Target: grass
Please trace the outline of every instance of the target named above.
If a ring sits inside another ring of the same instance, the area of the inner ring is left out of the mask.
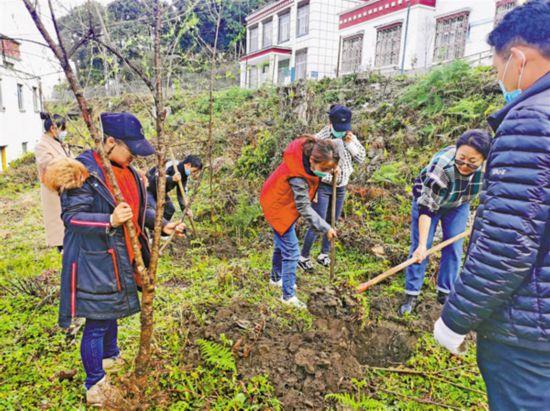
[[[254,248],[250,245],[244,254],[229,259],[208,255],[203,247],[191,248],[185,258],[179,261],[164,257],[159,268],[159,284],[156,307],[156,344],[162,348],[160,356],[165,362],[165,369],[153,386],[157,389],[169,389],[170,395],[162,400],[173,409],[194,409],[208,406],[214,409],[276,409],[280,407],[268,377],[259,375],[242,383],[234,378],[237,366],[222,335],[219,341],[199,342],[204,362],[193,368],[178,366],[186,363],[185,347],[191,338],[180,323],[182,313],[191,312],[199,322],[206,319],[204,308],[210,304],[221,306],[238,297],[256,306],[266,305],[270,313],[277,312],[280,326],[298,324],[305,332],[313,324],[309,312],[290,309],[281,310],[277,293],[267,286],[265,274],[270,268],[270,248]],[[37,307],[42,298],[21,294],[4,294],[0,300],[0,343],[3,347],[0,364],[0,409],[71,409],[83,407],[83,387],[84,374],[79,359],[79,338],[67,339],[66,333],[56,326],[57,300]],[[60,258],[57,252],[44,248],[37,189],[24,193],[16,193],[9,199],[2,197],[2,211],[12,216],[2,230],[3,246],[0,252],[0,286],[8,290],[15,279],[35,278],[45,271],[60,269]],[[331,400],[352,407],[354,400],[358,409],[365,409],[365,405],[414,409],[416,405],[406,398],[428,398],[469,408],[477,408],[485,402],[483,396],[431,378],[372,370],[367,370],[364,380],[356,381],[356,392],[335,394]],[[450,382],[480,390],[484,389],[476,371],[473,351],[464,359],[454,359],[435,344],[431,336],[425,335],[419,343],[417,353],[407,362],[406,367],[430,373],[464,364],[467,368],[438,375]],[[341,249],[339,253],[340,280],[354,284],[364,279],[364,272],[376,273],[387,267],[380,259],[351,250]],[[130,361],[137,350],[139,334],[139,316],[120,320],[120,344],[125,358]],[[305,287],[300,289],[300,297],[307,300],[307,288],[325,283],[325,277],[300,278]],[[73,380],[59,381],[59,373],[73,370],[78,371]],[[386,289],[392,295],[401,292],[400,282],[394,281]],[[385,387],[386,391],[373,396],[369,389],[373,386]],[[369,301],[366,297],[361,304],[368,317]],[[131,370],[130,362],[121,375]],[[182,282],[180,286],[173,286],[174,282]]]
[[[271,261],[271,238],[256,201],[263,180],[279,160],[286,143],[300,132],[317,130],[326,120],[326,104],[347,101],[358,111],[356,121],[361,139],[375,152],[364,167],[358,167],[352,183],[368,193],[348,196],[345,206],[346,226],[340,229],[346,245],[338,244],[337,283],[353,287],[403,260],[409,248],[410,182],[436,151],[452,143],[462,130],[481,126],[485,114],[498,105],[500,96],[478,93],[492,81],[486,69],[471,69],[457,63],[418,79],[396,79],[381,91],[371,85],[386,82],[375,75],[365,81],[351,77],[306,84],[302,89],[245,91],[232,89],[217,93],[214,122],[216,147],[213,154],[228,157],[232,162],[214,178],[215,204],[209,200],[206,182],[193,207],[200,235],[184,253],[177,249],[163,257],[159,266],[155,318],[155,340],[157,368],[150,377],[147,393],[153,408],[181,410],[194,409],[281,409],[272,381],[265,375],[255,375],[245,379],[237,378],[240,363],[227,353],[231,344],[223,334],[196,343],[187,323],[190,318],[203,327],[212,317],[209,307],[222,309],[238,299],[265,313],[281,327],[310,330],[314,320],[311,313],[280,306],[279,293],[268,286],[267,277]],[[60,255],[45,248],[34,162],[31,156],[17,165],[19,172],[0,174],[0,209],[3,221],[0,231],[0,409],[83,409],[83,372],[79,357],[79,338],[69,338],[57,325],[57,299],[45,297],[59,286]],[[464,409],[484,409],[483,383],[476,369],[473,343],[465,358],[454,358],[435,343],[429,332],[422,334],[415,351],[402,367],[416,372],[410,373],[368,368],[350,392],[325,393],[331,406],[349,409],[440,409],[442,405]],[[181,124],[191,141],[204,137],[208,100],[205,93],[199,96],[175,95],[168,104],[174,109],[168,125],[173,135]],[[139,315],[121,320],[119,342],[128,363],[115,381],[124,388],[139,341]],[[370,292],[360,298],[363,325],[393,320],[396,307],[375,315]],[[298,275],[300,299],[307,300],[313,288],[329,284],[325,273],[312,276]],[[377,294],[392,301],[403,293],[403,273],[377,286]],[[132,96],[124,96],[116,105],[145,116],[145,105]],[[37,284],[45,273],[50,273],[51,282],[30,293],[16,290],[18,282]],[[296,115],[304,98],[308,99],[308,126]],[[204,152],[202,145],[192,143],[181,152]],[[417,317],[400,320],[399,326],[413,328]],[[77,371],[73,379],[59,380],[60,372]],[[385,256],[377,256],[372,248],[383,245]],[[435,291],[427,277],[425,284],[426,295]],[[199,361],[190,361],[193,349],[199,354]],[[211,209],[216,215],[213,223],[208,222]],[[438,264],[432,261],[429,271],[433,272]],[[98,112],[107,103],[97,102]],[[150,128],[150,119],[143,122]]]

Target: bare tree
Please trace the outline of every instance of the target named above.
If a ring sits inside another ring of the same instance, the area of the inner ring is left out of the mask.
[[[165,168],[166,158],[166,142],[164,126],[166,115],[164,100],[161,59],[162,6],[159,0],[154,0],[154,11],[152,79],[139,67],[133,63],[111,45],[101,40],[92,26],[75,44],[69,54],[62,39],[52,4],[52,0],[47,0],[57,40],[54,39],[45,26],[39,13],[31,0],[22,0],[30,14],[37,28],[61,65],[71,89],[76,99],[84,121],[92,138],[113,188],[115,198],[118,204],[124,201],[109,161],[103,147],[103,139],[92,118],[88,103],[69,61],[70,55],[80,46],[86,44],[88,40],[95,40],[120,59],[132,69],[143,81],[152,93],[155,107],[154,113],[156,134],[156,162],[159,175],[156,216],[150,262],[146,269],[140,248],[136,230],[131,220],[125,223],[130,236],[135,258],[136,269],[143,282],[142,293],[141,330],[139,351],[136,360],[136,374],[141,377],[146,373],[151,355],[151,344],[154,324],[153,309],[161,232],[164,207],[166,172]]]
[[[214,210],[213,206],[214,202],[213,179],[214,170],[213,165],[213,129],[214,107],[214,90],[215,72],[218,55],[218,43],[222,19],[223,13],[223,0],[209,0],[204,4],[207,10],[211,21],[216,24],[216,30],[213,44],[210,44],[201,37],[199,32],[196,37],[198,41],[210,53],[210,66],[209,89],[209,121],[208,130],[207,153],[209,166],[209,190],[211,210],[211,221],[214,217]]]

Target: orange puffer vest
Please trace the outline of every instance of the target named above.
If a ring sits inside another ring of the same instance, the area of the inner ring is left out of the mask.
[[[320,183],[320,178],[307,173],[302,161],[303,151],[303,147],[307,140],[305,137],[292,141],[286,148],[283,155],[283,161],[279,167],[271,174],[264,184],[260,196],[260,202],[265,218],[271,226],[279,235],[284,235],[300,216],[295,205],[292,189],[289,183],[289,179],[297,177],[305,179],[308,183],[310,201],[314,198]]]

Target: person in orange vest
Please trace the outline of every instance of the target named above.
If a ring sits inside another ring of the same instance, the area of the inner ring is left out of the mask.
[[[265,217],[274,231],[274,249],[270,279],[270,284],[282,288],[282,302],[300,308],[307,308],[296,296],[295,276],[300,253],[299,244],[295,229],[295,223],[301,215],[311,227],[320,234],[326,234],[329,239],[336,238],[337,233],[312,207],[311,202],[315,196],[321,180],[331,172],[336,169],[339,161],[339,153],[331,140],[319,140],[310,135],[303,135],[291,142],[284,151],[282,162],[264,183],[260,197],[260,203]]]

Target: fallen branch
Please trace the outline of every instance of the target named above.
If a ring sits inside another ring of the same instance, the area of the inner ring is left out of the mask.
[[[397,397],[401,397],[409,401],[418,403],[431,405],[448,409],[456,410],[461,411],[461,408],[442,403],[436,402],[431,400],[423,399],[412,397],[399,393],[376,386],[372,384],[369,384],[369,387],[376,392],[376,391],[380,391]]]
[[[365,368],[372,370],[379,371],[395,373],[404,374],[414,375],[422,377],[439,381],[453,386],[461,389],[467,391],[473,392],[481,395],[485,395],[485,392],[456,383],[447,380],[443,378],[436,375],[438,373],[433,373],[425,372],[404,368],[385,368],[381,367],[365,366]]]

